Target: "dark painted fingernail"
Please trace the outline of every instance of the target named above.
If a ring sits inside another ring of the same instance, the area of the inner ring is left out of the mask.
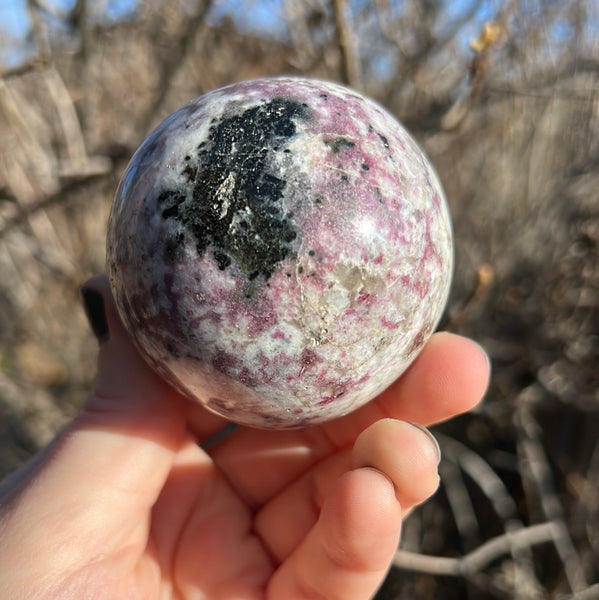
[[[99,292],[93,289],[81,286],[80,292],[85,313],[93,333],[101,344],[107,341],[110,337],[103,297]]]

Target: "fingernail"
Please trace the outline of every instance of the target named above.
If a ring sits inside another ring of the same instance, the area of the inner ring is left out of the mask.
[[[477,345],[484,356],[487,362],[490,372],[492,369],[492,361],[488,352],[482,345],[477,342],[473,342]]]
[[[80,292],[84,309],[86,315],[92,331],[100,344],[107,342],[110,336],[105,310],[103,297],[99,292],[91,288],[81,286]]]
[[[418,423],[410,422],[411,425],[417,428],[426,434],[427,434],[430,439],[433,443],[436,448],[438,456],[438,464],[441,462],[442,454],[440,446],[437,440],[430,430],[424,426]]]

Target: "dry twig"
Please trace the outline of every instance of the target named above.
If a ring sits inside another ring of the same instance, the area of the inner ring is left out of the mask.
[[[335,22],[339,38],[339,42],[342,58],[344,78],[347,83],[358,90],[362,90],[362,77],[359,48],[357,37],[354,28],[350,7],[346,0],[334,0],[333,3],[335,14]]]
[[[533,481],[544,516],[553,523],[554,531],[554,541],[556,549],[564,567],[564,572],[571,590],[575,593],[582,592],[588,587],[579,555],[565,523],[565,513],[554,487],[552,474],[540,438],[540,429],[531,413],[527,396],[523,392],[520,399],[516,404],[515,423],[518,435],[518,449],[523,471],[529,475],[529,480]]]
[[[437,434],[443,453],[445,461],[454,462],[475,482],[488,499],[495,512],[500,519],[504,530],[508,533],[513,533],[525,527],[518,517],[518,509],[516,503],[503,482],[490,465],[479,455],[474,452],[465,445],[449,437]],[[527,545],[510,547],[515,572],[512,592],[514,598],[531,598],[529,589],[538,587],[536,577],[532,565],[534,561]],[[477,521],[475,511],[471,504],[467,491],[463,490],[456,499],[452,499],[456,492],[455,479],[450,482],[443,478],[444,487],[452,508],[453,515],[464,539],[467,539],[464,523],[465,515],[471,515],[467,522]],[[457,486],[458,490],[464,488],[462,484]]]
[[[559,534],[554,523],[549,522],[530,526],[513,532],[507,532],[489,540],[471,552],[459,558],[432,556],[401,550],[397,551],[393,563],[397,568],[436,575],[455,576],[471,576],[480,571],[503,555],[516,549],[529,548],[535,545],[554,541]]]

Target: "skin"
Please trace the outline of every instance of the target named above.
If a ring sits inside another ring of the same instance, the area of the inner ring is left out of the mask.
[[[157,377],[138,356],[117,316],[106,279],[100,275],[85,283],[104,296],[111,337],[100,344],[96,386],[81,412],[51,445],[0,486],[0,587],[3,596],[15,600],[60,599],[287,600],[358,600],[371,598],[385,578],[399,539],[403,516],[435,492],[438,485],[438,449],[429,434],[408,422],[429,426],[468,410],[480,402],[489,381],[489,363],[482,349],[470,340],[447,333],[436,333],[403,377],[374,401],[349,416],[314,427],[288,431],[265,431],[240,428],[207,451],[199,445],[224,427],[227,422],[184,399]]]

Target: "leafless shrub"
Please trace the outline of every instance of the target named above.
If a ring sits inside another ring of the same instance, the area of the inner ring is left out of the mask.
[[[473,413],[438,428],[445,456],[440,493],[406,521],[403,544],[379,598],[599,598],[599,443],[599,374],[599,57],[595,37],[599,14],[592,1],[509,1],[495,5],[481,0],[471,2],[468,9],[448,16],[448,3],[432,0],[353,2],[317,0],[280,3],[286,26],[275,37],[240,30],[234,14],[215,22],[215,3],[205,0],[182,3],[139,2],[135,16],[117,21],[103,20],[102,5],[78,0],[72,12],[47,16],[52,4],[30,2],[34,51],[29,61],[4,72],[0,78],[0,307],[0,475],[7,473],[50,438],[78,407],[93,376],[95,350],[78,304],[77,287],[87,275],[103,269],[105,227],[112,193],[131,153],[150,129],[185,100],[226,83],[256,76],[293,72],[346,82],[378,99],[404,121],[428,151],[446,187],[455,225],[457,269],[444,327],[479,339],[491,356],[495,374],[485,404]],[[247,0],[238,7],[249,15],[256,5]]]

